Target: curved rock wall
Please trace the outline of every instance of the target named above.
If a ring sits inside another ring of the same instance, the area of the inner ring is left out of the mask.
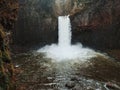
[[[120,48],[120,39],[119,41],[120,35],[120,18],[119,20],[120,12],[120,1],[118,0],[92,0],[94,1],[85,4],[85,10],[76,13],[71,17],[72,21],[73,33],[73,41],[75,42],[80,41],[85,45],[87,45],[94,48],[106,48],[104,49],[113,48]]]
[[[19,1],[21,6],[20,7],[18,21],[16,24],[16,26],[14,34],[15,43],[18,43],[24,45],[28,44],[28,45],[32,44],[36,44],[36,43],[38,44],[40,42],[44,44],[44,42],[52,42],[56,40],[54,37],[58,37],[57,36],[57,31],[56,33],[57,24],[57,20],[55,16],[54,18],[52,7],[54,5],[52,5],[54,0],[21,0]],[[54,33],[54,36],[53,35]]]
[[[120,34],[120,18],[119,20],[120,12],[120,1],[118,0],[33,0],[19,0],[21,7],[19,11],[19,16],[18,21],[16,24],[16,26],[14,34],[14,40],[16,44],[27,45],[39,44],[40,42],[40,45],[51,44],[49,43],[57,42],[57,17],[61,15],[71,15],[72,30],[73,32],[73,43],[78,42],[82,42],[84,45],[89,46],[95,48],[120,48],[120,42],[119,38]]]

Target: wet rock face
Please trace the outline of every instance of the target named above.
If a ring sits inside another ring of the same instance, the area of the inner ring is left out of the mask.
[[[72,21],[73,33],[73,40],[74,42],[81,41],[84,45],[88,45],[92,47],[99,48],[120,48],[120,42],[119,38],[120,34],[120,29],[119,24],[120,26],[120,18],[119,20],[120,13],[120,9],[119,11],[120,6],[120,2],[119,0],[113,1],[115,0],[93,0],[92,2],[88,3],[86,3],[86,9],[73,15],[73,17],[71,17]]]
[[[118,1],[108,0],[93,0],[93,1],[85,3],[84,2],[85,6],[85,10],[84,10],[81,12],[76,13],[75,18],[79,18],[78,19],[80,23],[76,25],[78,25],[78,27],[87,26],[91,26],[91,28],[94,28],[98,26],[109,25],[114,21],[114,19],[120,15],[119,11],[119,7],[120,7],[118,3],[120,3],[120,1],[116,0]]]
[[[33,0],[19,0],[21,7],[19,11],[19,18],[17,23],[16,26],[14,34],[15,43],[25,45],[36,44],[40,43],[45,45],[46,44],[50,43],[57,42],[57,17],[61,15],[71,15],[71,19],[73,35],[73,43],[80,42],[82,42],[84,45],[89,46],[95,48],[120,48],[120,40],[119,42],[120,31],[119,27],[120,23],[120,18],[119,20],[120,12],[120,1],[118,0]]]
[[[54,0],[33,0],[35,1],[31,0],[19,0],[20,5],[19,14],[18,23],[17,21],[16,26],[14,34],[15,43],[19,43],[20,44],[25,45],[29,44],[27,45],[33,44],[31,45],[38,43],[36,44],[40,43],[44,44],[45,42],[48,43],[56,41],[57,35],[57,30],[56,32],[57,24],[57,18],[54,16],[52,6],[54,5],[52,5]]]

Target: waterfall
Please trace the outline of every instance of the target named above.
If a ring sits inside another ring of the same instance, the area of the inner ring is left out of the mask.
[[[58,39],[58,45],[61,47],[66,47],[71,45],[71,26],[69,16],[59,16],[58,19],[58,30],[59,28],[58,34],[59,38]]]
[[[87,48],[83,48],[81,43],[75,44],[76,45],[71,45],[71,37],[72,39],[71,30],[71,26],[69,16],[59,16],[58,19],[58,44],[47,45],[44,47],[38,50],[38,52],[43,53],[45,53],[45,55],[47,58],[51,58],[51,59],[59,61],[68,60],[78,60],[78,59],[82,61],[85,61],[91,58],[95,57],[99,54],[100,56],[100,53],[98,53],[91,49]]]

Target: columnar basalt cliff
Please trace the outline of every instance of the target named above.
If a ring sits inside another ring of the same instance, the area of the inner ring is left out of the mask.
[[[118,0],[33,0],[19,0],[21,7],[20,9],[18,22],[17,22],[14,34],[14,39],[15,43],[24,45],[37,44],[38,46],[38,43],[45,44],[56,42],[57,42],[57,17],[63,15],[67,15],[69,14],[71,18],[73,35],[73,43],[78,42],[82,42],[84,45],[89,46],[95,48],[120,48],[120,39],[119,41],[120,35],[120,18],[119,20],[120,12],[120,1]]]
[[[85,10],[78,12],[73,15],[73,18],[71,15],[73,30],[73,38],[74,42],[79,41],[80,41],[85,45],[86,45],[90,46],[94,48],[94,47],[101,48],[101,47],[106,49],[111,48],[120,48],[120,39],[119,41],[120,35],[120,18],[119,20],[120,12],[120,1],[118,0],[93,0],[93,1],[85,3]]]
[[[13,83],[14,85],[13,77],[14,73],[13,70],[13,66],[11,60],[9,48],[10,35],[10,31],[13,27],[14,23],[15,22],[18,10],[18,4],[17,0],[0,0],[0,90],[14,90],[14,86]]]

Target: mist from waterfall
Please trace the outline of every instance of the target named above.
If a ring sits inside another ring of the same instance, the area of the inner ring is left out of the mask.
[[[82,61],[85,61],[93,57],[95,57],[99,54],[93,50],[92,50],[88,48],[83,48],[82,44],[80,43],[73,45],[71,45],[71,36],[72,38],[71,31],[71,25],[69,16],[59,16],[58,19],[58,44],[47,45],[44,47],[38,50],[38,52],[43,53],[45,53],[45,55],[48,59],[49,58],[53,59],[57,61],[67,60],[78,59]]]

